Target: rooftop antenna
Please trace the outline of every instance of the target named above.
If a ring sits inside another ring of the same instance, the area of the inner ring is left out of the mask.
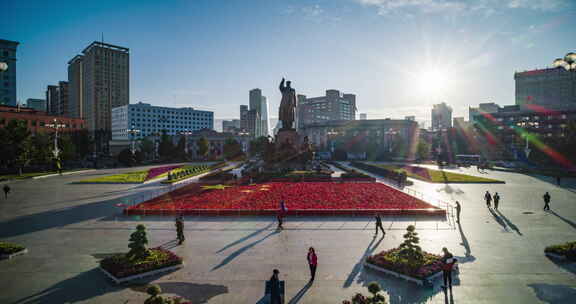
[[[101,41],[103,45],[104,43],[104,35],[102,31],[101,33]]]

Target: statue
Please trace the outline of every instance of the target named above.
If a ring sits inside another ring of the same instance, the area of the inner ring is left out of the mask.
[[[282,130],[293,130],[293,124],[295,120],[296,97],[295,90],[290,87],[291,81],[286,81],[286,87],[284,84],[285,80],[283,77],[279,87],[282,94],[282,97],[279,110],[279,119],[282,123]]]

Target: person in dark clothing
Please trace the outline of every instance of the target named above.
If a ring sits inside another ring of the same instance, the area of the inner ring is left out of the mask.
[[[313,280],[314,282],[315,276],[317,265],[317,256],[313,247],[310,247],[307,256],[307,260],[309,265],[311,277],[310,279],[311,283]]]
[[[444,285],[441,287],[446,290],[449,286],[450,292],[452,289],[452,271],[453,267],[456,262],[456,260],[453,256],[447,249],[445,246],[443,249],[442,247],[443,255],[442,260],[443,264],[442,268],[443,272],[443,279]]]
[[[3,190],[5,194],[5,199],[7,199],[7,197],[11,189],[9,186],[10,185],[5,184],[3,188]]]
[[[459,223],[460,223],[460,219],[461,207],[460,203],[457,200],[456,203],[456,208],[455,206],[457,219],[456,222]]]
[[[491,193],[490,195],[489,191],[486,191],[484,198],[485,198],[486,204],[488,208],[491,208],[491,204],[492,198]]]
[[[278,225],[277,228],[279,230],[283,230],[283,216],[281,212],[279,212],[277,216]]]
[[[557,185],[560,186],[561,182],[561,178],[562,177],[558,176],[556,178]]]
[[[494,198],[494,205],[496,210],[498,209],[500,197],[498,193],[496,192],[494,195],[493,200]]]
[[[383,228],[382,221],[380,215],[376,214],[375,217],[376,222],[375,223],[376,227],[375,227],[376,229],[374,237],[376,237],[378,233],[378,228],[379,230],[379,227],[382,232],[384,236],[386,233]]]
[[[271,299],[270,304],[281,304],[280,282],[279,277],[279,270],[275,269],[274,268],[272,277],[270,279],[270,285]]]
[[[543,210],[550,210],[550,206],[549,205],[551,197],[547,191],[543,197],[544,202],[545,204]]]
[[[183,243],[185,240],[184,232],[183,231],[184,227],[183,220],[182,216],[180,216],[176,218],[176,222],[175,223],[177,231],[177,237],[178,243],[179,245]]]

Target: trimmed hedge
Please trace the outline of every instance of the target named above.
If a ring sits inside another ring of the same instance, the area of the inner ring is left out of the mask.
[[[182,264],[182,258],[167,250],[160,247],[156,248],[150,249],[150,254],[148,257],[141,259],[129,259],[126,254],[119,254],[103,259],[100,263],[101,267],[117,278],[121,278],[139,274],[171,266]]]
[[[364,170],[369,172],[394,181],[400,184],[405,185],[407,180],[407,176],[405,173],[387,169],[382,167],[370,165],[365,163],[359,162],[351,162],[350,165],[359,169]]]
[[[564,256],[568,259],[574,261],[576,261],[576,242],[569,242],[561,244],[546,247],[544,251],[547,253],[551,253],[560,255]]]
[[[26,248],[20,245],[6,242],[0,242],[0,255],[8,255],[16,253],[25,249]]]

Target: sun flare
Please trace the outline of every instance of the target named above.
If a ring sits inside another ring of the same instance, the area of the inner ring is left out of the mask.
[[[448,89],[450,80],[446,72],[438,69],[430,69],[419,73],[418,80],[418,87],[421,94],[433,97],[442,97],[441,95],[445,94],[447,89]]]

